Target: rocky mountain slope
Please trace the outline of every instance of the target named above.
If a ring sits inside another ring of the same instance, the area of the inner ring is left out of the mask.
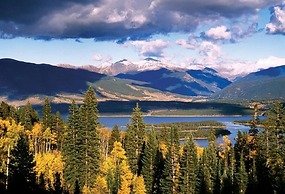
[[[278,67],[274,67],[256,72],[239,79],[224,89],[214,94],[213,98],[219,99],[242,100],[270,99],[285,98],[285,92],[284,88],[285,84],[285,66],[280,66]]]

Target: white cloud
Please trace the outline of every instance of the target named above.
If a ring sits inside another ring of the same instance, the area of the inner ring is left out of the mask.
[[[285,58],[281,58],[273,56],[269,56],[268,58],[259,59],[256,63],[256,66],[261,69],[272,67],[280,66],[281,65],[285,65]]]
[[[163,55],[163,50],[169,46],[169,43],[163,40],[159,39],[152,41],[133,41],[132,40],[131,45],[136,46],[139,50],[141,55],[148,57],[162,57]]]
[[[109,62],[113,60],[113,59],[110,55],[106,55],[96,54],[92,57],[92,61],[99,62]]]
[[[266,29],[269,34],[281,34],[285,35],[285,4],[283,5],[274,7],[272,13],[271,20],[270,18],[270,23],[269,23],[266,25]]]
[[[211,38],[209,39],[220,40],[227,39],[225,40],[231,39],[231,33],[227,28],[226,26],[217,26],[219,27],[212,28],[205,32],[206,37]]]
[[[94,55],[92,59],[95,61],[102,61],[103,60],[103,56],[99,54],[95,54],[97,55]]]

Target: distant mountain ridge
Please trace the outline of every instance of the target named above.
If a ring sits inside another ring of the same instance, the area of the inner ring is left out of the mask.
[[[168,100],[189,101],[191,98],[177,94],[158,90],[153,88],[141,86],[139,81],[133,80],[125,80],[83,69],[79,69],[54,66],[47,64],[37,64],[24,62],[11,59],[0,59],[0,100],[17,101],[24,101],[31,98],[38,103],[37,99],[42,99],[46,96],[51,96],[55,101],[59,102],[70,103],[71,99],[83,100],[82,99],[83,94],[89,86],[93,86],[100,101],[109,100],[118,100],[122,101],[135,100],[159,100],[163,101]]]
[[[0,59],[0,99],[6,98],[9,100],[22,100],[31,97],[48,96],[52,96],[66,102],[75,97],[80,99],[89,86],[93,86],[100,101],[109,100],[121,100],[125,101],[134,100],[156,100],[165,101],[169,100],[180,101],[188,101],[198,97],[212,97],[216,99],[243,100],[277,98],[285,98],[285,92],[284,88],[285,80],[285,66],[281,66],[267,69],[252,73],[231,83],[228,79],[221,77],[217,71],[210,68],[206,68],[198,70],[191,70],[171,68],[157,60],[149,58],[138,66],[125,59],[112,64],[106,65],[106,67],[121,65],[126,68],[124,73],[120,73],[114,76],[98,73],[98,67],[88,66],[90,70],[75,67],[68,65],[55,66],[47,64],[37,64],[24,62],[11,59]]]
[[[220,90],[227,86],[231,83],[230,81],[217,75],[215,71],[209,68],[202,70],[193,70],[183,71],[171,70],[164,68],[156,70],[151,70],[140,72],[131,72],[117,75],[116,77],[124,79],[135,80],[143,82],[142,86],[151,87],[159,90],[164,91],[190,96],[207,96]]]
[[[238,100],[243,100],[266,99],[270,99],[285,98],[285,92],[284,88],[285,84],[285,65],[283,66],[273,67],[255,72],[248,75],[244,77],[239,79],[224,89],[214,94],[213,98],[225,99]]]

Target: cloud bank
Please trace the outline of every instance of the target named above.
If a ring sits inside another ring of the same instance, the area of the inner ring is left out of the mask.
[[[280,34],[285,35],[285,1],[284,4],[277,6],[273,7],[271,10],[271,15],[270,24],[269,22],[266,26],[266,29],[269,34]]]
[[[188,33],[193,31],[201,24],[222,19],[232,19],[246,15],[255,14],[259,9],[282,2],[278,0],[220,0],[216,1],[208,0],[203,1],[191,0],[146,0],[142,1],[124,0],[43,0],[4,0],[0,2],[0,38],[6,38],[23,37],[39,39],[57,39],[72,38],[76,39],[83,38],[93,38],[97,40],[118,40],[122,42],[126,40],[140,40],[151,36],[155,34],[166,34],[172,32],[184,32]],[[229,34],[224,37],[218,37],[209,32],[209,37],[220,38],[228,38]],[[274,29],[269,26],[268,29]]]

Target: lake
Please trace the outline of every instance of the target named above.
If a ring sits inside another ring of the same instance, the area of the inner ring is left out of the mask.
[[[225,124],[227,129],[232,133],[228,136],[232,143],[236,141],[233,139],[237,136],[238,130],[243,131],[248,131],[250,127],[242,125],[234,124],[233,125],[233,121],[245,120],[249,120],[252,119],[252,116],[145,116],[144,118],[144,122],[148,124],[157,124],[175,122],[193,122],[209,120],[214,120]],[[99,118],[99,122],[103,124],[105,126],[111,130],[116,123],[118,125],[120,130],[124,130],[126,129],[126,125],[131,122],[130,116],[100,116]],[[206,141],[208,140],[196,140],[197,144],[202,147],[207,147],[208,142]],[[222,137],[218,137],[217,139],[217,143],[223,142],[222,141]]]

